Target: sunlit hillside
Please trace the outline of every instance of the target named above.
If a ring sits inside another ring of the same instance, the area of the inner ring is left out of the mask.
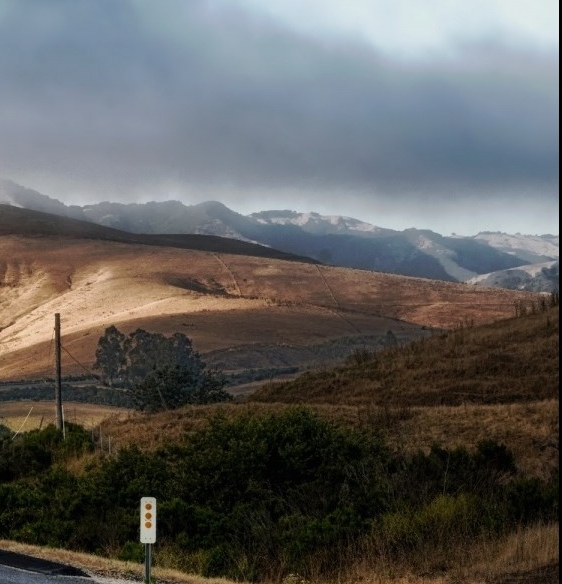
[[[339,361],[359,346],[380,347],[389,330],[401,343],[426,336],[432,328],[451,328],[461,323],[482,323],[512,316],[518,303],[529,303],[536,297],[529,294],[320,265],[302,261],[243,254],[227,247],[207,251],[132,242],[110,241],[86,230],[89,239],[54,235],[51,219],[47,226],[35,225],[42,235],[16,235],[13,224],[0,239],[0,379],[46,376],[52,374],[52,343],[55,312],[61,314],[64,351],[62,364],[66,374],[83,373],[93,362],[96,343],[107,326],[114,325],[126,332],[139,328],[169,334],[180,331],[191,337],[198,352],[212,357],[215,364],[230,370],[276,367],[294,365],[301,370]],[[263,247],[255,246],[263,254]]]

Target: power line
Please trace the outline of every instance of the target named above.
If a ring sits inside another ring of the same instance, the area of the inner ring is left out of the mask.
[[[71,354],[65,346],[61,345],[62,349],[67,353],[72,360],[76,363],[86,372],[92,376],[101,381],[101,377],[93,372],[85,366],[77,359]]]
[[[12,438],[12,440],[19,434],[21,430],[24,426],[31,413],[32,409],[33,411],[33,406],[32,406],[29,411],[25,419],[19,428],[14,434]]]

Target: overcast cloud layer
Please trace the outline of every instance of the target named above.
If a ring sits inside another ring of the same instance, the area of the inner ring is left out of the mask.
[[[216,198],[241,213],[274,208],[344,214],[388,228],[415,227],[470,234],[483,230],[534,233],[558,233],[558,3],[550,0],[498,2],[387,0],[356,1],[160,0],[0,0],[0,175],[69,203],[179,199],[189,204]]]

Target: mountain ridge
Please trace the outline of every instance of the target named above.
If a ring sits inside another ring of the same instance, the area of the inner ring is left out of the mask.
[[[105,202],[82,206],[67,206],[55,199],[5,180],[0,182],[0,202],[46,211],[127,232],[147,235],[180,234],[212,235],[257,244],[331,265],[434,279],[504,287],[513,286],[513,279],[498,276],[485,279],[478,277],[519,268],[530,274],[533,265],[559,260],[559,237],[551,234],[539,235],[504,234],[499,232],[481,232],[474,236],[442,235],[426,229],[412,228],[400,231],[375,226],[357,219],[343,216],[323,215],[314,212],[304,213],[288,210],[272,210],[243,215],[230,209],[218,201],[210,201],[188,206],[179,201],[135,203],[130,204]],[[558,288],[558,278],[519,279],[517,286],[528,290],[550,292]]]
[[[275,258],[290,261],[317,263],[316,261],[306,257],[287,253],[254,243],[218,236],[194,234],[136,234],[105,226],[81,220],[28,209],[23,209],[0,203],[0,235],[14,235],[68,237],[83,239],[98,239],[123,243],[147,245],[229,253],[233,254]]]

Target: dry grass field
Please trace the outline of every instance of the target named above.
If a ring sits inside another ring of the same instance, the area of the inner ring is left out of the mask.
[[[56,423],[56,416],[54,402],[30,401],[4,402],[0,401],[0,424],[4,425],[16,432],[27,432]],[[67,403],[63,405],[64,420],[78,424],[88,429],[98,427],[109,418],[116,420],[125,419],[130,413],[127,409],[83,403]]]
[[[514,318],[479,327],[464,328],[411,343],[404,347],[397,346],[367,357],[356,365],[308,374],[293,381],[269,384],[256,393],[254,399],[289,403],[374,404],[398,407],[447,405],[516,403],[558,398],[559,361],[558,306],[523,318]]]

